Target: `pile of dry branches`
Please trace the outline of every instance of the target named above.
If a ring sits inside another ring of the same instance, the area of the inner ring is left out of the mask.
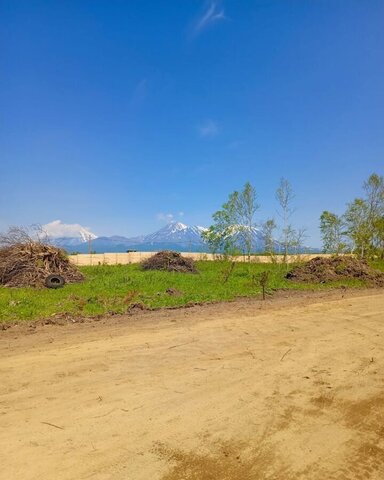
[[[324,283],[332,281],[355,279],[361,280],[377,286],[384,286],[384,274],[370,267],[366,261],[350,256],[335,256],[328,258],[320,257],[316,257],[309,261],[301,265],[295,267],[285,276],[289,279],[300,282],[315,283]]]
[[[84,278],[83,276],[74,265],[70,263],[64,251],[60,249],[43,242],[38,238],[32,238],[26,230],[16,227],[12,227],[6,234],[0,235],[0,285],[15,287],[23,287],[28,286],[37,287],[44,286],[46,277],[53,274],[62,276],[66,283],[70,283],[81,282]]]
[[[178,272],[187,273],[196,273],[195,264],[193,260],[189,258],[183,257],[180,253],[171,251],[160,251],[154,255],[143,262],[142,263],[142,268],[145,270],[162,270]]]

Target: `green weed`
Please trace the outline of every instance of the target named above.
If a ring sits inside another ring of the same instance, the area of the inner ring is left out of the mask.
[[[217,301],[229,301],[239,297],[260,296],[261,288],[259,282],[251,281],[263,272],[268,272],[268,291],[280,289],[321,289],[340,286],[359,287],[365,285],[360,281],[345,281],[328,284],[297,284],[285,279],[286,269],[285,265],[253,263],[251,269],[249,264],[238,263],[227,276],[223,262],[197,261],[198,274],[173,273],[156,271],[142,271],[139,265],[94,266],[80,268],[87,279],[83,283],[68,285],[61,289],[8,288],[0,286],[0,322],[48,318],[58,314],[67,314],[84,317],[110,313],[125,313],[136,303],[152,309],[181,306],[189,304]],[[173,295],[167,293],[168,288],[177,290],[181,294]],[[375,267],[384,269],[384,262]]]

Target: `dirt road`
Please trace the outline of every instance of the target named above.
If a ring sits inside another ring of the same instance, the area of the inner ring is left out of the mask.
[[[26,334],[19,326],[0,333],[0,478],[6,480],[257,480],[262,479],[285,480],[382,480],[384,476],[384,292],[377,291],[353,296],[284,301],[263,305],[250,301],[157,313],[89,324],[39,327]]]

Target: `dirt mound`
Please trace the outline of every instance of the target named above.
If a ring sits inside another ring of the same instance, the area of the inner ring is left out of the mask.
[[[49,275],[60,275],[66,283],[74,283],[82,281],[84,277],[73,264],[70,263],[64,251],[58,248],[39,242],[29,242],[27,243],[21,243],[0,248],[0,285],[12,287],[40,287],[45,285],[45,281]]]
[[[384,273],[373,269],[369,266],[365,260],[361,260],[353,257],[341,256],[335,256],[330,258],[316,257],[302,265],[293,268],[286,276],[288,279],[300,282],[313,283],[324,283],[339,280],[357,279],[366,281],[378,286],[384,286]]]
[[[168,288],[166,291],[166,293],[170,296],[172,296],[179,297],[183,295],[183,291],[182,293],[180,290],[173,288]]]
[[[196,273],[197,271],[193,260],[182,256],[180,253],[171,251],[160,251],[148,259],[141,263],[144,270],[161,270],[177,272],[188,273]]]

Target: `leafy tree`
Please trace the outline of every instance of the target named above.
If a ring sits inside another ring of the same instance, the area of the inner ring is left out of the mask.
[[[367,205],[367,224],[369,231],[371,234],[371,247],[370,245],[371,252],[375,254],[383,250],[382,237],[383,236],[382,227],[384,216],[384,178],[374,173],[373,172],[363,186],[366,196],[365,201]]]
[[[295,197],[293,190],[288,180],[281,178],[280,183],[276,191],[276,198],[280,207],[279,215],[282,219],[283,224],[282,227],[280,240],[283,248],[284,262],[287,262],[287,256],[297,242],[296,231],[290,223],[290,219],[294,211],[293,205],[292,204]]]
[[[249,262],[252,249],[255,224],[255,217],[256,211],[260,208],[257,202],[257,194],[255,188],[248,181],[244,186],[243,190],[237,197],[237,201],[235,205],[235,209],[237,212],[238,223],[237,224],[240,229],[241,235],[243,239],[243,243]]]
[[[234,254],[234,238],[232,234],[234,217],[235,217],[235,204],[237,201],[238,192],[233,192],[229,197],[227,202],[223,204],[222,209],[215,212],[212,216],[214,222],[202,235],[213,253],[220,251],[222,251],[226,254]]]
[[[347,209],[344,215],[347,228],[347,233],[353,244],[353,251],[357,252],[360,257],[364,257],[367,256],[371,246],[372,234],[369,227],[368,216],[368,207],[366,202],[361,198],[357,198],[352,202],[347,205]]]
[[[384,216],[377,218],[374,223],[376,247],[377,253],[380,258],[384,259]]]
[[[232,254],[239,245],[247,255],[249,261],[252,249],[253,239],[253,230],[255,226],[255,213],[259,208],[256,191],[248,181],[244,186],[242,191],[235,191],[230,194],[227,202],[222,205],[222,209],[214,213],[212,217],[214,222],[203,235],[204,238],[210,247],[212,251],[216,252],[220,250],[227,254]]]
[[[343,218],[331,212],[327,211],[323,211],[320,218],[320,227],[323,244],[323,251],[326,253],[334,253],[338,254],[342,252],[346,247],[344,240],[345,235]]]
[[[383,229],[384,207],[384,181],[383,177],[373,173],[363,185],[365,194],[365,198],[357,198],[352,202],[347,205],[347,209],[344,216],[347,229],[347,233],[353,244],[353,250],[357,252],[360,257],[371,257],[378,254],[383,257]]]
[[[232,246],[231,237],[224,235],[224,232],[218,229],[216,225],[211,225],[208,229],[204,231],[201,235],[203,239],[206,243],[211,253],[215,254],[221,251],[227,254],[232,250]]]
[[[263,223],[262,226],[262,231],[264,242],[264,248],[266,253],[271,256],[274,256],[276,252],[275,253],[275,248],[274,231],[275,231],[277,227],[276,223],[274,219],[269,219]]]
[[[363,187],[366,194],[366,204],[367,202],[369,216],[372,218],[377,218],[384,215],[384,178],[374,173],[370,175],[367,181],[364,182]]]

